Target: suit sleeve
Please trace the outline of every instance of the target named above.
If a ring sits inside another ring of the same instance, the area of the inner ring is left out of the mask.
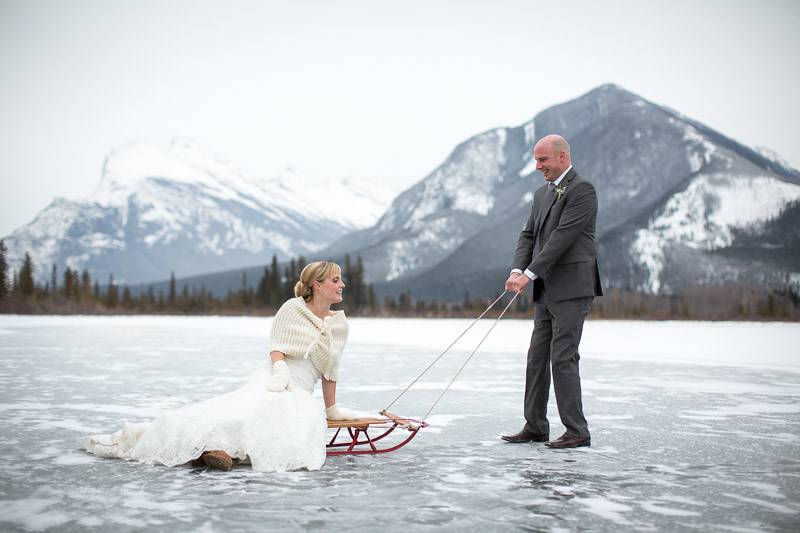
[[[596,192],[592,184],[588,182],[582,182],[570,195],[569,191],[564,199],[566,203],[559,219],[558,225],[550,234],[540,252],[530,263],[527,268],[546,280],[555,265],[561,257],[576,241],[587,224],[597,212],[597,199]]]
[[[526,269],[531,261],[534,248],[534,230],[537,208],[536,210],[537,202],[534,200],[528,220],[519,235],[512,265],[512,270],[518,270],[522,272]]]

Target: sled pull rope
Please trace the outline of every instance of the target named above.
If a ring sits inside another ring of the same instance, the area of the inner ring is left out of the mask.
[[[472,323],[443,351],[396,397],[382,410],[387,411],[425,374],[455,345],[457,341],[461,338],[487,313],[508,291],[503,291],[486,309],[481,315],[474,319]]]
[[[422,419],[423,424],[424,423],[445,394],[447,392],[474,355],[505,313],[514,302],[519,293],[515,293],[514,295],[475,348],[467,358],[442,392]]]

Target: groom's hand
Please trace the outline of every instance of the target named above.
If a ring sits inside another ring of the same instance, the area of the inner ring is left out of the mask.
[[[521,293],[530,281],[529,277],[515,272],[511,274],[506,282],[505,289],[510,292]]]
[[[516,272],[512,272],[509,277],[505,283],[505,290],[510,292],[514,290],[513,288],[512,290],[512,283],[520,274]]]

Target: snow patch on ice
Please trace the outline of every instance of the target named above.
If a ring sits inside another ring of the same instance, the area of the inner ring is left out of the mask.
[[[629,512],[633,510],[630,506],[615,502],[603,497],[578,498],[575,499],[576,502],[586,507],[586,510],[590,513],[613,522],[620,525],[628,524],[628,521],[624,518],[623,513]]]
[[[696,415],[699,417],[704,417],[718,419],[722,420],[731,417],[743,416],[752,417],[761,415],[780,414],[795,414],[800,413],[800,405],[792,404],[779,404],[763,402],[746,402],[735,405],[713,408],[715,409],[701,409],[684,411],[690,415]]]
[[[73,466],[89,464],[96,460],[91,456],[86,454],[82,455],[75,455],[71,454],[69,455],[60,455],[56,457],[53,461],[54,464],[64,466]]]
[[[754,488],[755,490],[769,498],[776,499],[785,499],[784,495],[781,491],[779,486],[772,484],[761,482],[746,482],[742,484],[745,486]]]
[[[82,433],[100,433],[103,429],[81,423],[75,420],[63,419],[64,420],[48,421],[41,421],[33,427],[36,429],[66,429]]]
[[[89,516],[87,517],[83,517],[78,519],[77,523],[82,526],[87,527],[97,527],[103,524],[103,520],[100,519],[94,516]]]
[[[667,516],[682,517],[688,517],[701,516],[701,513],[693,511],[688,511],[664,506],[660,504],[660,502],[646,501],[639,504],[644,510],[649,512]]]
[[[783,514],[796,514],[800,513],[798,509],[756,498],[747,497],[730,493],[725,493],[722,495],[742,502],[754,504],[768,509],[775,512]]]
[[[4,411],[13,410],[48,410],[54,407],[50,404],[35,402],[24,402],[12,403],[6,403],[0,404],[0,412]]]
[[[25,498],[15,500],[0,500],[0,522],[16,524],[29,531],[42,531],[63,525],[71,521],[71,517],[63,512],[51,508],[60,503],[59,499]]]
[[[433,414],[426,420],[429,425],[429,427],[425,429],[426,433],[441,433],[444,428],[451,425],[457,421],[466,418],[467,415],[447,414]]]

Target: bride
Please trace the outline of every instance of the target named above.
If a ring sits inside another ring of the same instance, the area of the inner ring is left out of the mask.
[[[348,337],[348,325],[343,311],[332,311],[329,306],[342,301],[343,282],[339,265],[331,262],[320,261],[307,264],[294,288],[295,297],[285,302],[273,318],[270,340],[270,358],[253,372],[245,385],[234,391],[197,403],[166,412],[151,422],[137,423],[125,422],[120,430],[112,434],[87,436],[81,440],[81,448],[100,457],[120,458],[170,466],[188,463],[229,470],[236,461],[248,461],[258,471],[317,470],[325,461],[326,419],[345,419],[335,400],[340,355]],[[325,411],[312,395],[316,382],[321,379]]]

